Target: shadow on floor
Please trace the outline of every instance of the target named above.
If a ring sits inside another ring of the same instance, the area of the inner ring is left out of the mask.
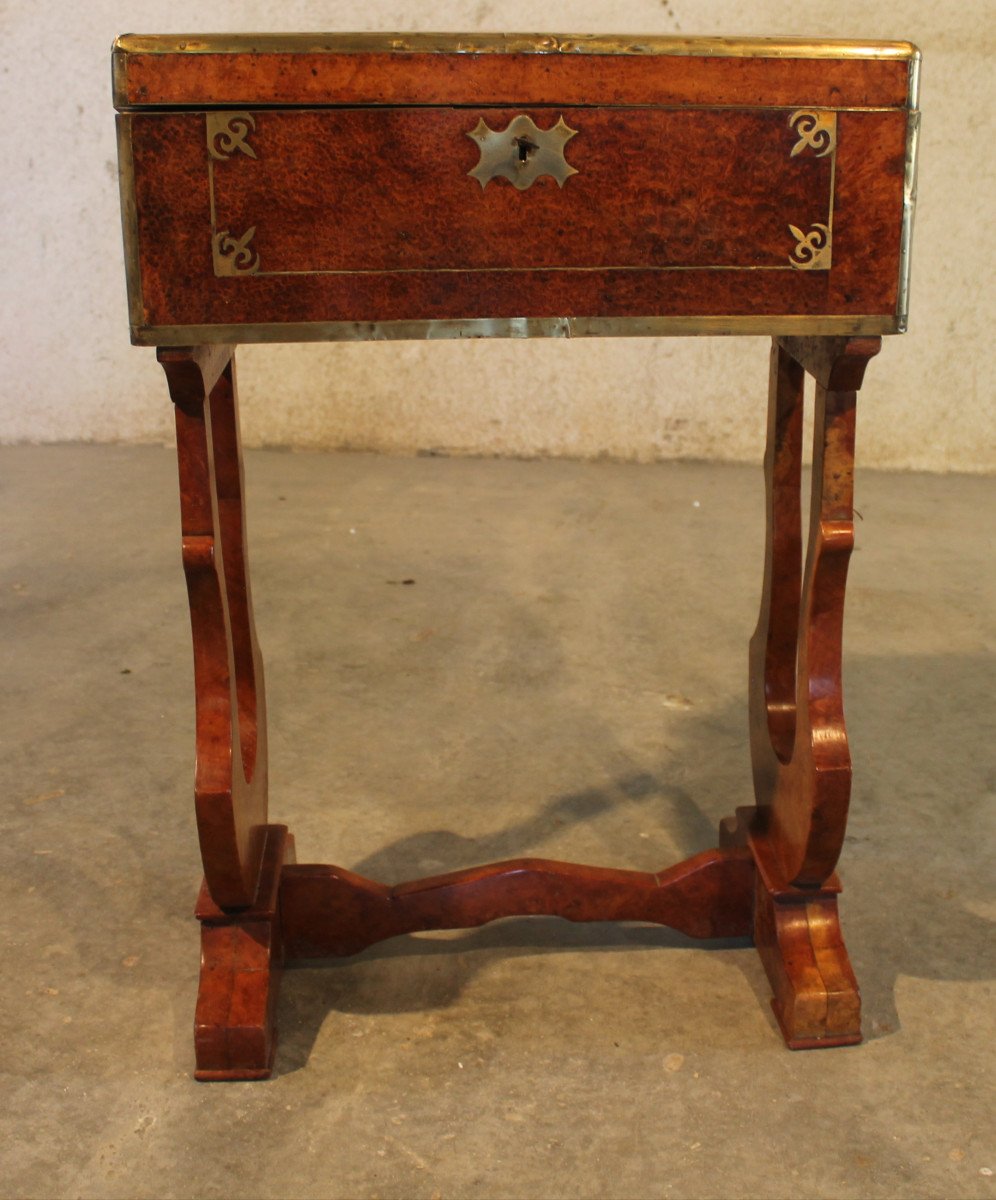
[[[984,843],[966,831],[980,829],[993,785],[986,714],[991,662],[981,655],[858,659],[848,664],[848,711],[856,769],[850,828],[842,861],[846,887],[841,906],[843,929],[863,992],[865,1040],[889,1036],[901,1027],[894,992],[900,975],[953,982],[996,978],[991,921],[971,909],[986,901],[993,885]],[[555,918],[512,918],[457,935],[413,935],[378,944],[354,958],[287,975],[280,1007],[288,1035],[277,1060],[280,1073],[302,1067],[329,1012],[378,1013],[440,1009],[452,1005],[475,976],[500,959],[580,951],[611,953],[697,947],[710,953],[748,945],[744,940],[697,942],[661,927],[598,923],[575,926]],[[424,855],[445,862],[447,870],[512,856],[540,842],[553,819],[583,822],[608,811],[620,796],[649,801],[666,799],[675,807],[677,841],[687,855],[716,844],[712,823],[691,796],[715,794],[711,748],[717,727],[736,728],[744,719],[740,700],[688,728],[701,731],[701,741],[678,748],[692,768],[687,788],[668,787],[664,770],[633,772],[610,790],[594,789],[554,798],[534,817],[475,840],[445,830],[417,834],[382,849],[352,869],[371,878]],[[769,990],[757,956],[738,954],[731,959],[743,971],[767,1014]],[[425,968],[443,958],[446,970]]]

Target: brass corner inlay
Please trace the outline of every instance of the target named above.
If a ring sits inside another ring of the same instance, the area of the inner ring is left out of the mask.
[[[561,188],[569,177],[579,172],[568,164],[564,156],[565,145],[579,132],[568,127],[562,116],[552,128],[541,131],[529,116],[520,113],[501,131],[492,130],[482,117],[474,129],[466,133],[480,148],[480,162],[467,174],[478,180],[483,190],[492,179],[502,177],[510,181],[517,190],[526,190],[541,176],[550,175]]]
[[[788,227],[797,244],[789,258],[790,265],[801,270],[829,270],[831,266],[832,237],[830,228],[827,224],[815,223],[807,234],[791,223]]]
[[[701,336],[825,336],[886,335],[900,332],[895,316],[878,314],[808,316],[773,314],[676,317],[535,317],[367,322],[352,321],[150,326],[133,321],[131,338],[135,344],[153,346],[184,346],[206,344],[424,340],[496,338],[542,338]]]
[[[212,158],[219,161],[225,161],[238,151],[253,159],[257,158],[256,152],[246,139],[255,129],[255,119],[249,112],[207,112],[206,117],[207,139],[208,150]]]
[[[259,256],[249,244],[256,233],[256,227],[252,225],[240,238],[225,230],[215,234],[212,243],[215,276],[228,277],[250,275],[258,272],[260,264]]]
[[[832,153],[836,147],[837,116],[835,112],[823,111],[813,111],[801,109],[792,113],[788,119],[789,126],[799,137],[791,150],[790,157],[795,157],[808,150],[813,151],[814,158],[824,157]]]

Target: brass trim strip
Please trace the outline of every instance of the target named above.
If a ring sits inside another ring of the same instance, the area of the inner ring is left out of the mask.
[[[115,108],[119,109],[128,108],[127,95],[127,57],[129,52],[121,44],[129,39],[119,37],[113,42],[111,60],[112,90],[112,101]]]
[[[919,101],[922,57],[920,51],[916,50],[909,63],[909,110],[906,145],[904,183],[904,196],[900,251],[900,273],[897,302],[897,319],[899,331],[904,333],[908,328],[912,241],[916,202],[920,122]]]
[[[919,109],[920,78],[922,55],[919,49],[914,46],[909,65],[908,105],[909,109]]]
[[[920,111],[910,111],[908,119],[905,164],[903,209],[900,248],[900,267],[897,306],[897,319],[900,332],[906,332],[908,325],[912,253],[912,240],[916,205],[918,153],[920,122]]]
[[[737,272],[778,271],[791,272],[794,268],[790,261],[782,263],[745,265],[711,264],[692,264],[660,265],[643,263],[635,264],[608,264],[596,266],[567,266],[561,265],[422,267],[404,268],[381,267],[373,268],[253,271],[258,278],[327,276],[443,275],[496,274],[616,273],[620,272],[649,273],[733,271]],[[820,270],[829,270],[830,266],[824,266]]]
[[[131,116],[126,114],[116,114],[116,123],[118,162],[118,171],[129,319],[133,329],[143,323],[145,315],[142,297],[141,266],[139,252],[137,209],[135,197],[134,174],[131,134]]]
[[[555,110],[614,110],[623,109],[671,112],[719,111],[740,112],[792,112],[798,109],[798,104],[740,103],[711,103],[699,101],[692,103],[637,103],[629,101],[599,102],[581,101],[523,103],[519,95],[503,100],[493,100],[443,104],[435,101],[392,101],[380,103],[357,101],[260,102],[253,100],[210,103],[200,100],[176,104],[115,104],[117,111],[159,116],[193,112],[206,114],[250,108],[253,112],[288,112],[361,111],[395,109],[418,110],[447,110],[464,109],[470,112],[516,108],[545,113]],[[872,113],[908,111],[907,105],[808,105],[806,111],[842,113]]]
[[[882,335],[900,332],[894,315],[818,316],[766,315],[754,316],[714,316],[496,318],[370,322],[314,322],[278,324],[147,326],[132,327],[132,342],[141,346],[185,346],[212,343],[264,343],[558,337],[722,336]]]
[[[121,35],[114,41],[114,54],[325,53],[339,54],[388,52],[397,53],[521,54],[630,55],[681,55],[685,56],[842,59],[915,59],[920,52],[909,41],[875,41],[772,37],[683,37],[656,35],[632,35],[505,33],[364,33],[284,33]]]

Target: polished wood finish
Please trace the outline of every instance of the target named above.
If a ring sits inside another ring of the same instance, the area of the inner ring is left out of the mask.
[[[720,846],[727,850],[748,845],[755,866],[752,935],[773,992],[771,1006],[789,1049],[809,1049],[857,1044],[861,1041],[860,994],[841,934],[837,901],[842,886],[834,873],[818,888],[800,888],[785,884],[780,876],[776,842],[758,835],[767,826],[765,809],[743,808],[720,824]]]
[[[262,1079],[274,1062],[276,999],[283,962],[354,954],[381,940],[418,931],[472,927],[514,915],[556,915],[572,921],[635,920],[665,925],[696,938],[751,937],[771,984],[776,1020],[793,1049],[847,1045],[860,1040],[860,995],[840,931],[836,867],[846,828],[851,779],[841,680],[843,605],[853,529],[855,407],[868,363],[881,346],[860,314],[898,315],[912,97],[912,54],[776,59],[687,47],[655,53],[425,53],[424,49],[246,48],[154,52],[134,42],[117,54],[119,104],[180,109],[122,113],[125,220],[134,225],[129,270],[133,336],[226,330],[232,344],[292,323],[344,322],[358,336],[374,336],[374,322],[749,314],[781,335],[785,317],[844,316],[852,336],[775,336],[771,347],[766,458],[767,528],[760,613],[749,654],[750,738],[756,804],[722,823],[718,846],[654,874],[523,858],[388,887],[329,864],[296,865],[288,829],[268,823],[265,704],[248,577],[234,344],[159,348],[176,412],[183,556],[191,610],[196,698],[195,804],[204,868],[201,896],[202,964],[195,1033],[198,1079]],[[499,179],[485,189],[469,175],[479,151],[465,134],[484,116],[497,129],[524,109],[545,129],[556,120],[548,102],[580,130],[566,156],[580,170],[560,188],[548,177],[521,193]],[[831,269],[772,268],[782,225],[817,221],[832,198],[834,231]],[[787,106],[832,107],[838,144],[834,160],[793,149]],[[209,153],[210,115],[192,108],[244,106],[252,149]],[[803,412],[806,376],[815,386],[811,503],[805,557],[801,512]],[[259,272],[236,276],[212,253],[212,232],[241,237]]]
[[[757,810],[741,816],[742,839],[726,831],[724,845],[747,841],[758,868],[754,937],[775,994],[774,1010],[790,1048],[851,1044],[860,1040],[860,998],[839,927],[835,867],[843,844],[851,789],[851,764],[844,718],[841,670],[843,612],[848,563],[854,542],[853,479],[856,399],[869,360],[881,350],[880,338],[774,339],[771,352],[766,463],[767,534],[760,618],[750,646],[750,728]],[[809,535],[805,568],[802,572],[801,483],[804,374],[813,377],[816,389]]]
[[[479,161],[479,147],[466,135],[482,119],[494,130],[506,129],[522,109],[396,108],[256,112],[250,139],[259,159],[234,154],[212,165],[218,221],[238,231],[258,224],[254,242],[263,270],[311,273],[334,270],[388,273],[424,270],[524,270],[641,267],[753,266],[772,263],[792,274],[788,259],[793,244],[786,223],[826,217],[831,193],[832,158],[789,154],[797,139],[782,110],[663,110],[643,108],[558,108],[556,114],[531,110],[537,126],[547,129],[560,117],[575,133],[564,153],[578,172],[560,188],[551,176],[540,177],[525,193],[493,180],[484,188],[469,174]],[[187,145],[186,127],[192,127],[197,171],[190,174],[192,186],[204,172],[203,116],[187,113],[172,115],[136,114],[131,123],[137,175],[153,174],[152,163],[182,163],[177,144]],[[862,114],[856,136],[866,146],[868,118],[881,124],[882,114]],[[334,223],[316,221],[315,206],[338,215]],[[766,206],[779,218],[760,224],[756,213]],[[150,220],[157,207],[143,203],[142,210]],[[890,116],[904,130],[903,113]]]

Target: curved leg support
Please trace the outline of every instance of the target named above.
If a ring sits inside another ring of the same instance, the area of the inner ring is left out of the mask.
[[[725,830],[726,839],[747,841],[756,862],[755,939],[775,994],[775,1012],[791,1048],[847,1044],[860,1040],[860,999],[839,927],[836,896],[841,888],[834,872],[844,839],[851,784],[851,765],[844,719],[841,672],[843,612],[848,562],[853,545],[853,468],[856,400],[868,361],[880,350],[880,338],[783,338],[772,345],[766,468],[768,523],[761,612],[750,655],[751,743],[757,809],[740,811],[738,828]],[[810,527],[805,569],[802,574],[800,517],[801,433],[804,372],[816,379]]]
[[[774,794],[778,764],[791,758],[796,726],[796,653],[800,605],[802,556],[800,491],[801,485],[804,369],[774,340],[770,358],[768,428],[765,467],[767,521],[762,595],[758,623],[749,647],[749,694],[751,745],[755,793],[758,803],[769,803]]]
[[[256,895],[267,809],[266,723],[261,659],[255,637],[246,558],[242,471],[233,347],[206,346],[159,350],[175,409],[180,487],[183,564],[187,582],[193,639],[196,704],[196,741],[195,806],[206,882],[214,902],[227,909],[246,908]]]
[[[841,675],[843,612],[848,562],[853,545],[853,472],[856,399],[868,361],[880,350],[881,338],[827,338],[776,340],[772,348],[766,469],[768,512],[765,569],[760,617],[750,653],[751,746],[757,803],[761,812],[753,835],[767,839],[781,879],[801,887],[819,887],[833,872],[843,841],[850,790],[851,768],[844,720]],[[800,578],[801,549],[800,499],[803,372],[815,377],[816,394],[809,540],[804,574]]]

